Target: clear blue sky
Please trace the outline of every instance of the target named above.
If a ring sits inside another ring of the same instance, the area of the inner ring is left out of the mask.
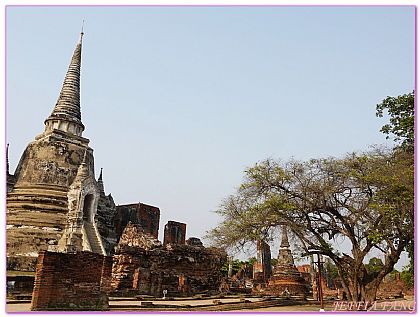
[[[389,95],[394,96],[414,90],[414,7],[119,7],[7,7],[7,140],[10,144],[10,165],[13,172],[26,145],[44,130],[43,120],[48,117],[55,103],[80,31],[82,19],[86,19],[82,63],[81,100],[83,122],[86,127],[84,136],[90,139],[94,150],[96,175],[103,166],[106,192],[111,192],[117,204],[142,202],[158,206],[161,210],[161,237],[164,223],[173,220],[187,222],[187,235],[200,237],[220,220],[213,213],[223,198],[232,193],[241,182],[245,168],[268,157],[287,159],[294,157],[300,159],[328,156],[341,156],[348,152],[368,149],[369,145],[385,143],[385,137],[378,131],[385,121],[375,117],[375,105]]]

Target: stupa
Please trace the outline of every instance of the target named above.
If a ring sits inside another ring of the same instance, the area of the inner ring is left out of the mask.
[[[90,140],[82,136],[85,127],[81,119],[80,94],[80,76],[83,30],[69,64],[60,94],[51,114],[44,122],[44,132],[38,136],[27,146],[13,175],[7,171],[8,182],[7,197],[7,269],[14,271],[34,271],[36,261],[39,251],[46,250],[64,252],[89,251],[105,255],[113,248],[112,242],[102,237],[101,233],[116,211],[111,195],[106,196],[103,189],[102,173],[98,181],[95,178],[93,149],[88,145]]]
[[[288,239],[286,226],[283,224],[282,229],[281,243],[278,257],[278,261],[273,270],[273,273],[264,292],[270,295],[285,297],[293,296],[297,296],[305,298],[308,292],[308,286],[298,270],[295,266]]]

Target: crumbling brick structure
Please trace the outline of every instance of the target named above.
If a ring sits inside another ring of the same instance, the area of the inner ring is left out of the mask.
[[[186,242],[187,245],[200,247],[204,247],[203,244],[199,238],[194,237],[190,237]]]
[[[122,233],[129,222],[133,224],[142,225],[144,232],[152,236],[156,239],[158,238],[159,227],[160,219],[160,209],[157,207],[141,203],[132,204],[120,205],[116,207],[115,228],[118,241]]]
[[[108,310],[108,294],[110,290],[112,259],[111,257],[89,252],[79,252],[74,254],[58,253],[45,251],[41,251],[39,255],[36,269],[35,282],[32,297],[31,310],[37,311],[50,310]]]
[[[262,240],[257,240],[257,257],[256,261],[253,266],[253,278],[255,282],[260,283],[265,283],[270,277],[272,272],[271,259],[271,252],[269,244]]]
[[[185,244],[186,230],[186,225],[187,224],[174,221],[167,221],[169,222],[165,225],[164,234],[164,240],[163,244],[165,245],[170,244]]]
[[[132,295],[141,294],[159,297],[163,296],[163,290],[167,289],[167,296],[185,296],[212,291],[217,292],[222,279],[221,268],[226,260],[226,253],[220,249],[189,245],[171,244],[164,246],[152,237],[142,232],[142,228],[137,225],[129,224],[122,235],[115,254],[112,273],[112,287],[115,295],[128,294]]]

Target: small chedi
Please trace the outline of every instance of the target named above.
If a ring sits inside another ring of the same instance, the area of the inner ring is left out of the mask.
[[[171,241],[170,237],[164,237],[167,242],[164,246],[152,236],[144,232],[141,226],[129,223],[120,238],[114,258],[111,287],[114,295],[151,295],[157,297],[162,296],[165,289],[168,296],[189,296],[200,293],[218,292],[222,277],[220,269],[226,260],[225,252],[215,248],[204,248],[198,238],[190,238],[188,244]]]
[[[294,261],[290,248],[286,228],[283,224],[282,229],[282,235],[279,253],[277,260],[278,260],[273,270],[273,274],[269,280],[267,286],[264,290],[264,293],[272,295],[288,297],[290,296],[306,298],[308,291],[308,285],[296,267]]]

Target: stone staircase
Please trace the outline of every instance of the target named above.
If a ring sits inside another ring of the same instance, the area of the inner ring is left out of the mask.
[[[97,234],[94,226],[93,223],[88,222],[84,220],[84,227],[91,250],[94,253],[102,254],[103,255],[104,253],[101,247],[101,242],[98,240],[100,239]]]

